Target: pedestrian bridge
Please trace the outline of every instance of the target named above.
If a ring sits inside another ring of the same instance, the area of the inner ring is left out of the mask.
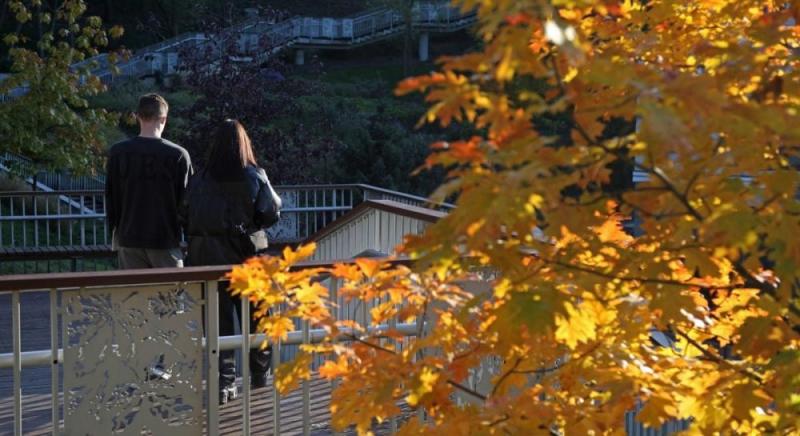
[[[111,235],[105,217],[105,198],[103,190],[27,191],[0,192],[0,274],[35,272],[85,271],[112,268]],[[426,198],[363,184],[334,184],[330,185],[295,185],[275,186],[284,203],[281,220],[269,230],[270,244],[275,248],[303,242],[316,235],[361,204],[370,201],[389,201],[394,204],[391,216],[402,216],[404,207],[425,208],[448,210],[453,205],[445,204],[431,205]],[[392,236],[393,245],[385,241],[377,246],[363,246],[388,253],[393,246],[402,241],[402,234],[421,230],[402,220],[391,222],[387,220],[381,229],[371,228],[373,240],[378,232]],[[351,256],[363,250],[358,250],[348,254]]]
[[[227,266],[169,269],[0,275],[0,434],[257,434],[334,434],[330,424],[331,383],[315,378],[283,397],[269,383],[265,388],[250,390],[247,358],[241,360],[240,398],[223,406],[218,406],[218,353],[223,350],[240,350],[241,355],[261,344],[265,336],[249,332],[249,323],[240,321],[239,335],[219,337],[217,282],[231,269]],[[318,244],[317,257],[296,267],[301,269],[332,266],[333,262],[351,262],[354,255],[388,255],[407,233],[419,233],[446,214],[451,204],[431,205],[426,199],[366,185],[286,186],[278,188],[286,206],[281,223],[273,232],[273,239],[288,244],[311,240]],[[104,199],[101,191],[27,191],[0,194],[0,229],[4,263],[35,263],[68,252],[74,244],[81,250],[108,251],[109,236],[104,217]],[[328,288],[331,311],[339,319],[370,326],[370,304],[353,305],[338,296],[339,281],[321,275],[318,279]],[[273,343],[272,367],[292,357],[300,344],[318,342],[325,334],[297,320],[286,341]],[[379,335],[391,331],[398,347],[405,346],[428,327],[421,319],[406,325],[396,318],[370,328]],[[646,429],[634,419],[638,410],[631,410],[622,424],[629,435],[664,434],[687,428],[687,421],[670,422],[658,429]],[[498,362],[490,361],[475,369],[463,384],[476,392],[489,392]],[[390,434],[406,420],[426,418],[400,401],[401,414],[372,428],[376,434]],[[486,282],[476,281],[472,286],[485,292]],[[243,320],[249,319],[249,305],[242,305]]]
[[[51,190],[0,192],[0,367],[0,434],[68,434],[153,433],[200,434],[207,429],[218,429],[219,434],[330,434],[328,405],[332,385],[317,379],[307,383],[299,390],[281,399],[272,385],[250,392],[248,384],[240,384],[242,399],[217,407],[217,369],[216,355],[220,350],[246,349],[260,345],[264,335],[250,335],[246,322],[233,338],[204,333],[217,331],[217,292],[207,293],[231,267],[213,267],[128,271],[115,271],[110,235],[105,216],[105,198],[103,190]],[[420,233],[454,206],[447,204],[432,204],[425,198],[362,184],[276,186],[284,205],[280,222],[269,231],[272,245],[280,247],[313,240],[320,248],[314,260],[300,268],[330,266],[334,258],[350,259],[359,252],[391,253],[407,233]],[[273,367],[293,356],[299,344],[317,341],[322,334],[298,323],[286,342],[273,345]],[[336,283],[326,279],[338,316],[364,323],[370,318],[365,306],[356,311],[336,296]],[[391,324],[376,328],[401,330],[412,336],[421,326]],[[396,422],[375,429],[389,433]],[[58,271],[104,270],[71,274]],[[242,372],[247,375],[247,359],[242,360]]]

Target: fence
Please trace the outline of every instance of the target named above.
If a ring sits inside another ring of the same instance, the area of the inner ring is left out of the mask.
[[[248,358],[241,358],[243,396],[238,406],[218,407],[218,354],[226,350],[240,350],[243,357],[263,342],[265,336],[249,332],[249,304],[243,302],[239,335],[218,337],[218,281],[230,268],[225,266],[101,273],[0,277],[0,311],[12,315],[0,317],[0,369],[0,411],[0,434],[35,434],[139,432],[145,429],[153,434],[218,434],[222,433],[259,434],[290,432],[309,434],[313,426],[326,426],[330,385],[320,380],[304,381],[300,390],[282,399],[273,385],[254,394],[247,381],[250,371]],[[329,290],[331,312],[338,319],[369,324],[369,306],[348,304],[338,295],[338,283],[330,277],[318,277]],[[673,420],[657,428],[647,428],[635,420],[642,404],[626,413],[622,426],[630,436],[666,435],[689,428],[691,420]],[[296,320],[297,329],[289,333],[286,341],[272,344],[272,369],[281,363],[281,348],[321,341],[327,334]],[[397,345],[403,347],[426,328],[419,319],[414,324],[398,324],[397,320],[370,328],[373,334],[393,330],[402,336]],[[470,388],[482,392],[499,371],[501,362],[485,361],[466,382]],[[22,387],[37,383],[40,391],[23,396]],[[305,263],[297,268],[329,267],[332,263]],[[395,431],[398,423],[395,417],[386,426],[388,431]],[[3,387],[11,387],[11,398],[2,397]],[[23,420],[28,404],[36,409]],[[351,339],[350,331],[339,339],[344,342]],[[324,361],[322,355],[314,359],[317,365]],[[259,413],[251,413],[255,403]],[[11,369],[10,377],[1,371]],[[38,316],[31,316],[30,305]]]
[[[101,175],[92,176],[88,175],[80,176],[73,175],[68,172],[52,171],[40,171],[25,179],[26,183],[38,189],[47,191],[56,190],[89,190],[104,189],[105,177]],[[13,170],[20,174],[33,174],[32,169],[33,165],[28,159],[8,152],[0,153],[0,170],[7,173]]]
[[[111,244],[111,237],[105,218],[105,200],[103,191],[93,190],[89,191],[28,191],[0,192],[0,247],[7,249],[29,249],[55,247],[87,247]],[[425,206],[429,204],[426,198],[361,184],[342,184],[338,185],[299,185],[275,186],[283,201],[281,221],[269,230],[271,240],[278,243],[297,243],[305,240],[366,199],[385,199],[418,206]],[[443,204],[437,207],[447,209],[453,205]]]
[[[257,424],[262,435],[268,426],[275,435],[294,429],[309,435],[312,423],[311,408],[326,409],[327,397],[311,398],[311,382],[303,382],[299,401],[283,401],[273,385],[269,393],[272,406],[270,418],[252,416],[248,358],[242,359],[243,396],[239,411],[228,408],[222,414],[218,404],[218,352],[240,349],[244,356],[264,340],[264,335],[251,335],[249,329],[249,304],[242,304],[241,335],[219,337],[217,281],[229,267],[199,267],[193,268],[74,274],[56,274],[0,278],[0,297],[10,297],[11,323],[0,330],[11,333],[11,350],[0,355],[0,369],[11,369],[13,435],[37,431],[76,433],[119,432],[166,434],[219,434],[223,418],[228,422],[234,413],[243,417],[236,431],[248,435]],[[35,380],[24,376],[28,370],[36,380],[48,380],[39,367],[50,367],[48,390],[40,394],[50,404],[38,408],[50,409],[50,415],[24,421],[22,385]],[[280,346],[319,342],[325,335],[324,331],[311,330],[306,323],[281,343],[273,343],[272,368],[280,364]],[[38,319],[23,318],[22,296],[39,293]],[[419,324],[394,324],[374,327],[380,332],[391,328],[408,337],[416,335]],[[39,349],[22,352],[22,335],[36,339]],[[329,288],[332,302],[338,302],[336,283],[329,278],[325,282]],[[282,425],[282,410],[285,406],[291,417]],[[300,268],[326,266],[330,264],[308,264]],[[346,311],[334,310],[338,315],[347,316]]]

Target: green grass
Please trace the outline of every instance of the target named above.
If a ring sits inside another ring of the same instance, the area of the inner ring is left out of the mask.
[[[381,81],[386,82],[387,90],[391,92],[398,83],[405,78],[428,73],[434,69],[433,64],[427,63],[416,63],[412,66],[408,75],[404,75],[402,64],[390,63],[391,64],[347,66],[335,67],[325,72],[322,81],[329,83],[350,83],[357,84],[374,81]]]
[[[100,258],[98,259],[61,259],[37,261],[0,261],[0,275],[25,274],[71,272],[104,271],[117,269],[115,258]]]

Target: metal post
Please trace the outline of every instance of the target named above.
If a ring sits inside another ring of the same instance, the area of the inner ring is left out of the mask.
[[[242,354],[242,372],[243,394],[242,410],[243,424],[243,436],[250,436],[250,382],[251,372],[249,360],[250,348],[250,304],[248,298],[243,296],[240,298],[241,306],[241,320],[242,344],[241,348]]]
[[[39,229],[38,223],[39,225],[38,214],[36,197],[32,196],[33,205],[33,209],[34,223],[33,222],[34,228],[34,246],[39,247],[39,234],[38,227]]]
[[[416,325],[416,335],[415,340],[421,340],[424,335],[423,331],[424,327],[423,320],[427,312],[427,309],[422,315],[418,316],[415,321]],[[420,407],[417,410],[417,417],[420,423],[424,425],[425,421],[425,413],[424,408]],[[419,351],[413,358],[414,361],[422,357],[422,351]]]
[[[46,242],[47,246],[50,246],[50,221],[48,218],[46,221]],[[45,198],[45,215],[48,216],[50,215],[49,210],[49,202],[50,204],[49,198]]]
[[[419,45],[419,61],[425,62],[429,60],[429,32],[424,32],[420,34]]]
[[[61,233],[62,226],[61,224],[61,220],[57,220],[56,222],[57,232],[57,244],[60,245],[63,243]],[[61,204],[58,198],[56,198],[56,207],[57,209],[56,214],[59,215],[61,214]]]
[[[59,390],[59,380],[58,367],[59,363],[58,354],[58,318],[59,316],[57,304],[57,293],[56,289],[50,289],[50,323],[51,345],[51,400],[52,432],[53,436],[57,436],[60,431],[60,423],[59,402],[58,398]]]
[[[210,436],[219,435],[219,370],[218,366],[219,362],[218,352],[219,342],[218,319],[218,281],[208,281],[205,283],[206,333],[206,351],[208,362],[208,372],[206,376],[207,396],[207,426],[206,433]]]
[[[330,289],[331,301],[333,302],[334,306],[331,311],[333,315],[335,322],[342,318],[341,317],[338,293],[339,285],[339,279],[331,276],[330,281]],[[337,380],[331,380],[331,391],[335,390],[339,384]],[[335,336],[332,341],[335,344],[337,341]],[[338,432],[334,432],[334,436],[338,435]]]
[[[22,221],[22,246],[25,247],[27,246],[27,221]],[[27,213],[26,208],[26,202],[24,197],[20,197],[20,198],[22,202],[22,216],[26,216]]]
[[[81,236],[80,234],[81,242],[81,246],[85,246],[86,245],[85,240],[85,220],[81,218],[80,223],[80,228]],[[81,195],[80,200],[80,214],[84,214],[84,197],[85,196]]]
[[[15,247],[15,232],[14,225],[15,221],[13,219],[11,222],[11,247]],[[9,198],[10,200],[10,215],[8,216],[14,216],[14,198],[13,196]]]
[[[92,220],[93,240],[93,245],[98,245],[97,234],[97,219]],[[92,211],[97,214],[97,198],[96,196],[92,196],[92,204],[93,206]]]
[[[390,420],[390,433],[395,434],[398,429],[398,424],[396,416],[392,416]],[[397,329],[397,317],[395,316],[389,320],[389,328],[391,332]],[[396,352],[397,347],[396,346],[396,341],[393,339],[389,339],[388,343],[390,344],[392,350]]]
[[[276,436],[280,436],[280,395],[276,387],[275,378],[276,369],[280,363],[280,341],[276,341],[272,343],[271,363],[273,378],[272,388],[273,404],[273,434]]]
[[[311,426],[310,419],[310,384],[308,380],[304,380],[302,383],[302,408],[303,430],[303,436],[310,436],[310,430]],[[310,327],[308,321],[303,321],[302,326],[302,339],[304,344],[310,343]]]
[[[12,293],[12,335],[13,357],[13,396],[14,424],[14,436],[22,436],[22,420],[21,363],[21,333],[20,322],[21,318],[20,309],[20,299],[18,290]]]

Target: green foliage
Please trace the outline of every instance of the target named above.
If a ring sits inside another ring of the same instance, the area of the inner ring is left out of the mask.
[[[420,98],[398,99],[391,95],[391,83],[380,79],[353,78],[359,75],[349,75],[352,81],[336,82],[327,77],[316,94],[298,98],[296,113],[292,116],[275,122],[283,128],[300,119],[321,139],[335,139],[336,143],[331,159],[321,163],[315,167],[326,183],[365,183],[399,191],[427,195],[441,182],[441,172],[426,173],[414,178],[410,173],[423,164],[428,152],[430,143],[448,133],[437,129],[415,130],[414,125],[425,108]],[[361,74],[371,74],[362,69]]]
[[[87,173],[97,168],[107,139],[105,127],[114,121],[114,116],[105,110],[90,107],[87,99],[106,89],[99,79],[91,74],[91,63],[78,67],[71,67],[75,63],[98,54],[98,49],[107,45],[110,36],[121,34],[121,28],[105,29],[99,17],[85,17],[85,3],[80,0],[63,0],[51,9],[41,4],[32,9],[21,1],[13,1],[7,5],[15,14],[21,30],[4,38],[12,61],[11,73],[7,79],[0,83],[0,94],[7,95],[26,89],[23,94],[0,105],[0,139],[7,151],[30,158],[35,167],[30,170],[49,169],[70,169],[77,173]],[[29,38],[24,30],[28,25],[37,25],[38,32],[35,39]],[[42,30],[42,24],[48,24],[47,30]]]

